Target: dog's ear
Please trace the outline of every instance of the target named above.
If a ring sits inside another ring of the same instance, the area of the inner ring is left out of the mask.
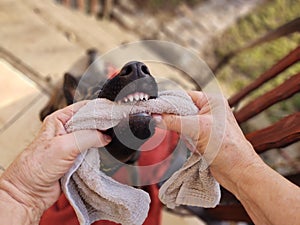
[[[68,105],[69,105],[73,103],[76,90],[76,89],[78,85],[78,80],[73,75],[69,73],[65,73],[64,75],[63,90],[66,101]]]

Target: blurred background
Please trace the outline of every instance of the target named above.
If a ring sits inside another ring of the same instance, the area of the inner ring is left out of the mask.
[[[299,26],[300,0],[172,0],[168,1],[156,0],[31,0],[22,1],[11,0],[0,0],[0,165],[2,172],[12,161],[34,138],[40,126],[39,113],[52,97],[56,87],[60,87],[63,74],[71,68],[85,70],[83,64],[88,49],[97,49],[100,55],[124,44],[141,40],[160,40],[176,43],[192,51],[208,64],[215,75],[226,97],[230,97],[241,90],[291,51],[299,46],[300,41]],[[294,112],[300,112],[300,93],[292,95],[289,100],[277,104],[242,124],[243,131],[248,132],[263,128]],[[300,146],[297,142],[283,149],[273,149],[260,155],[269,165],[284,175],[300,171]],[[300,71],[300,63],[290,67],[279,76],[251,93],[244,101],[249,101],[272,89]],[[201,219],[191,213],[169,212],[165,210],[163,218],[163,225],[172,224],[204,224]],[[273,40],[269,39],[252,48],[244,48],[259,38],[292,21],[296,21],[295,25],[282,31],[279,38]],[[145,54],[163,54],[157,49],[147,49]],[[177,72],[173,78],[178,81],[182,80],[190,81]],[[222,224],[235,224],[232,222],[222,222]],[[194,89],[187,85],[187,89]]]

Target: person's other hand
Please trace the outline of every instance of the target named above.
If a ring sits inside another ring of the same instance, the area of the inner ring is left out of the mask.
[[[220,184],[236,196],[238,200],[242,203],[247,212],[255,224],[295,224],[299,221],[300,191],[299,187],[290,182],[263,162],[252,146],[246,139],[241,130],[225,98],[221,96],[206,95],[201,92],[189,92],[190,95],[195,104],[199,109],[198,115],[192,116],[186,116],[164,115],[156,120],[159,127],[164,127],[182,134],[187,137],[189,147],[193,150],[202,154],[209,164],[209,168],[212,174]]]
[[[34,211],[34,220],[38,220],[40,215],[57,200],[61,192],[59,180],[69,169],[73,165],[74,161],[81,151],[86,150],[91,147],[100,147],[104,146],[110,142],[110,137],[103,134],[99,131],[95,130],[82,130],[71,133],[67,133],[64,126],[74,113],[89,101],[82,101],[69,106],[63,109],[57,111],[47,117],[44,121],[41,129],[34,141],[23,151],[2,175],[0,179],[0,190],[5,192],[14,200],[31,210],[28,211]]]
[[[206,96],[204,92],[188,92],[194,103],[199,109],[198,115],[192,116],[180,116],[168,114],[165,114],[160,117],[156,116],[157,127],[168,129],[182,134],[186,140],[187,146],[193,151],[197,151],[203,155],[209,164],[213,176],[222,184],[226,187],[229,181],[228,177],[233,176],[240,176],[243,170],[247,168],[249,164],[255,163],[259,158],[251,145],[244,136],[230,108],[226,99],[222,96],[218,96],[214,95]]]

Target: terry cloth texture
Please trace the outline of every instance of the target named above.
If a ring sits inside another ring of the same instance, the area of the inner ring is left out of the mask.
[[[62,189],[70,203],[74,209],[81,225],[89,225],[95,221],[100,220],[108,220],[127,225],[141,225],[145,219],[149,209],[150,199],[147,193],[141,190],[119,183],[99,170],[100,166],[100,158],[97,148],[92,148],[80,154],[71,169],[65,175],[61,180]],[[135,102],[134,104],[118,104],[105,99],[96,99],[91,101],[77,112],[66,125],[67,132],[71,132],[84,129],[95,129],[104,130],[115,126],[123,119],[125,115],[142,112],[158,113],[168,113],[186,116],[189,115],[194,115],[198,113],[198,109],[193,103],[190,97],[184,91],[165,91],[159,93],[159,98],[146,101]],[[219,202],[220,196],[219,185],[210,174],[207,168],[201,169],[204,160],[199,154],[193,154],[187,161],[183,168],[176,172],[162,187],[160,193],[161,201],[171,207],[180,204],[194,205],[208,207],[213,207]]]

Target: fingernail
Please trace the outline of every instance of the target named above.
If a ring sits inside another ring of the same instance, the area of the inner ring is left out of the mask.
[[[109,135],[107,135],[103,134],[103,137],[106,142],[110,142],[112,139]]]

